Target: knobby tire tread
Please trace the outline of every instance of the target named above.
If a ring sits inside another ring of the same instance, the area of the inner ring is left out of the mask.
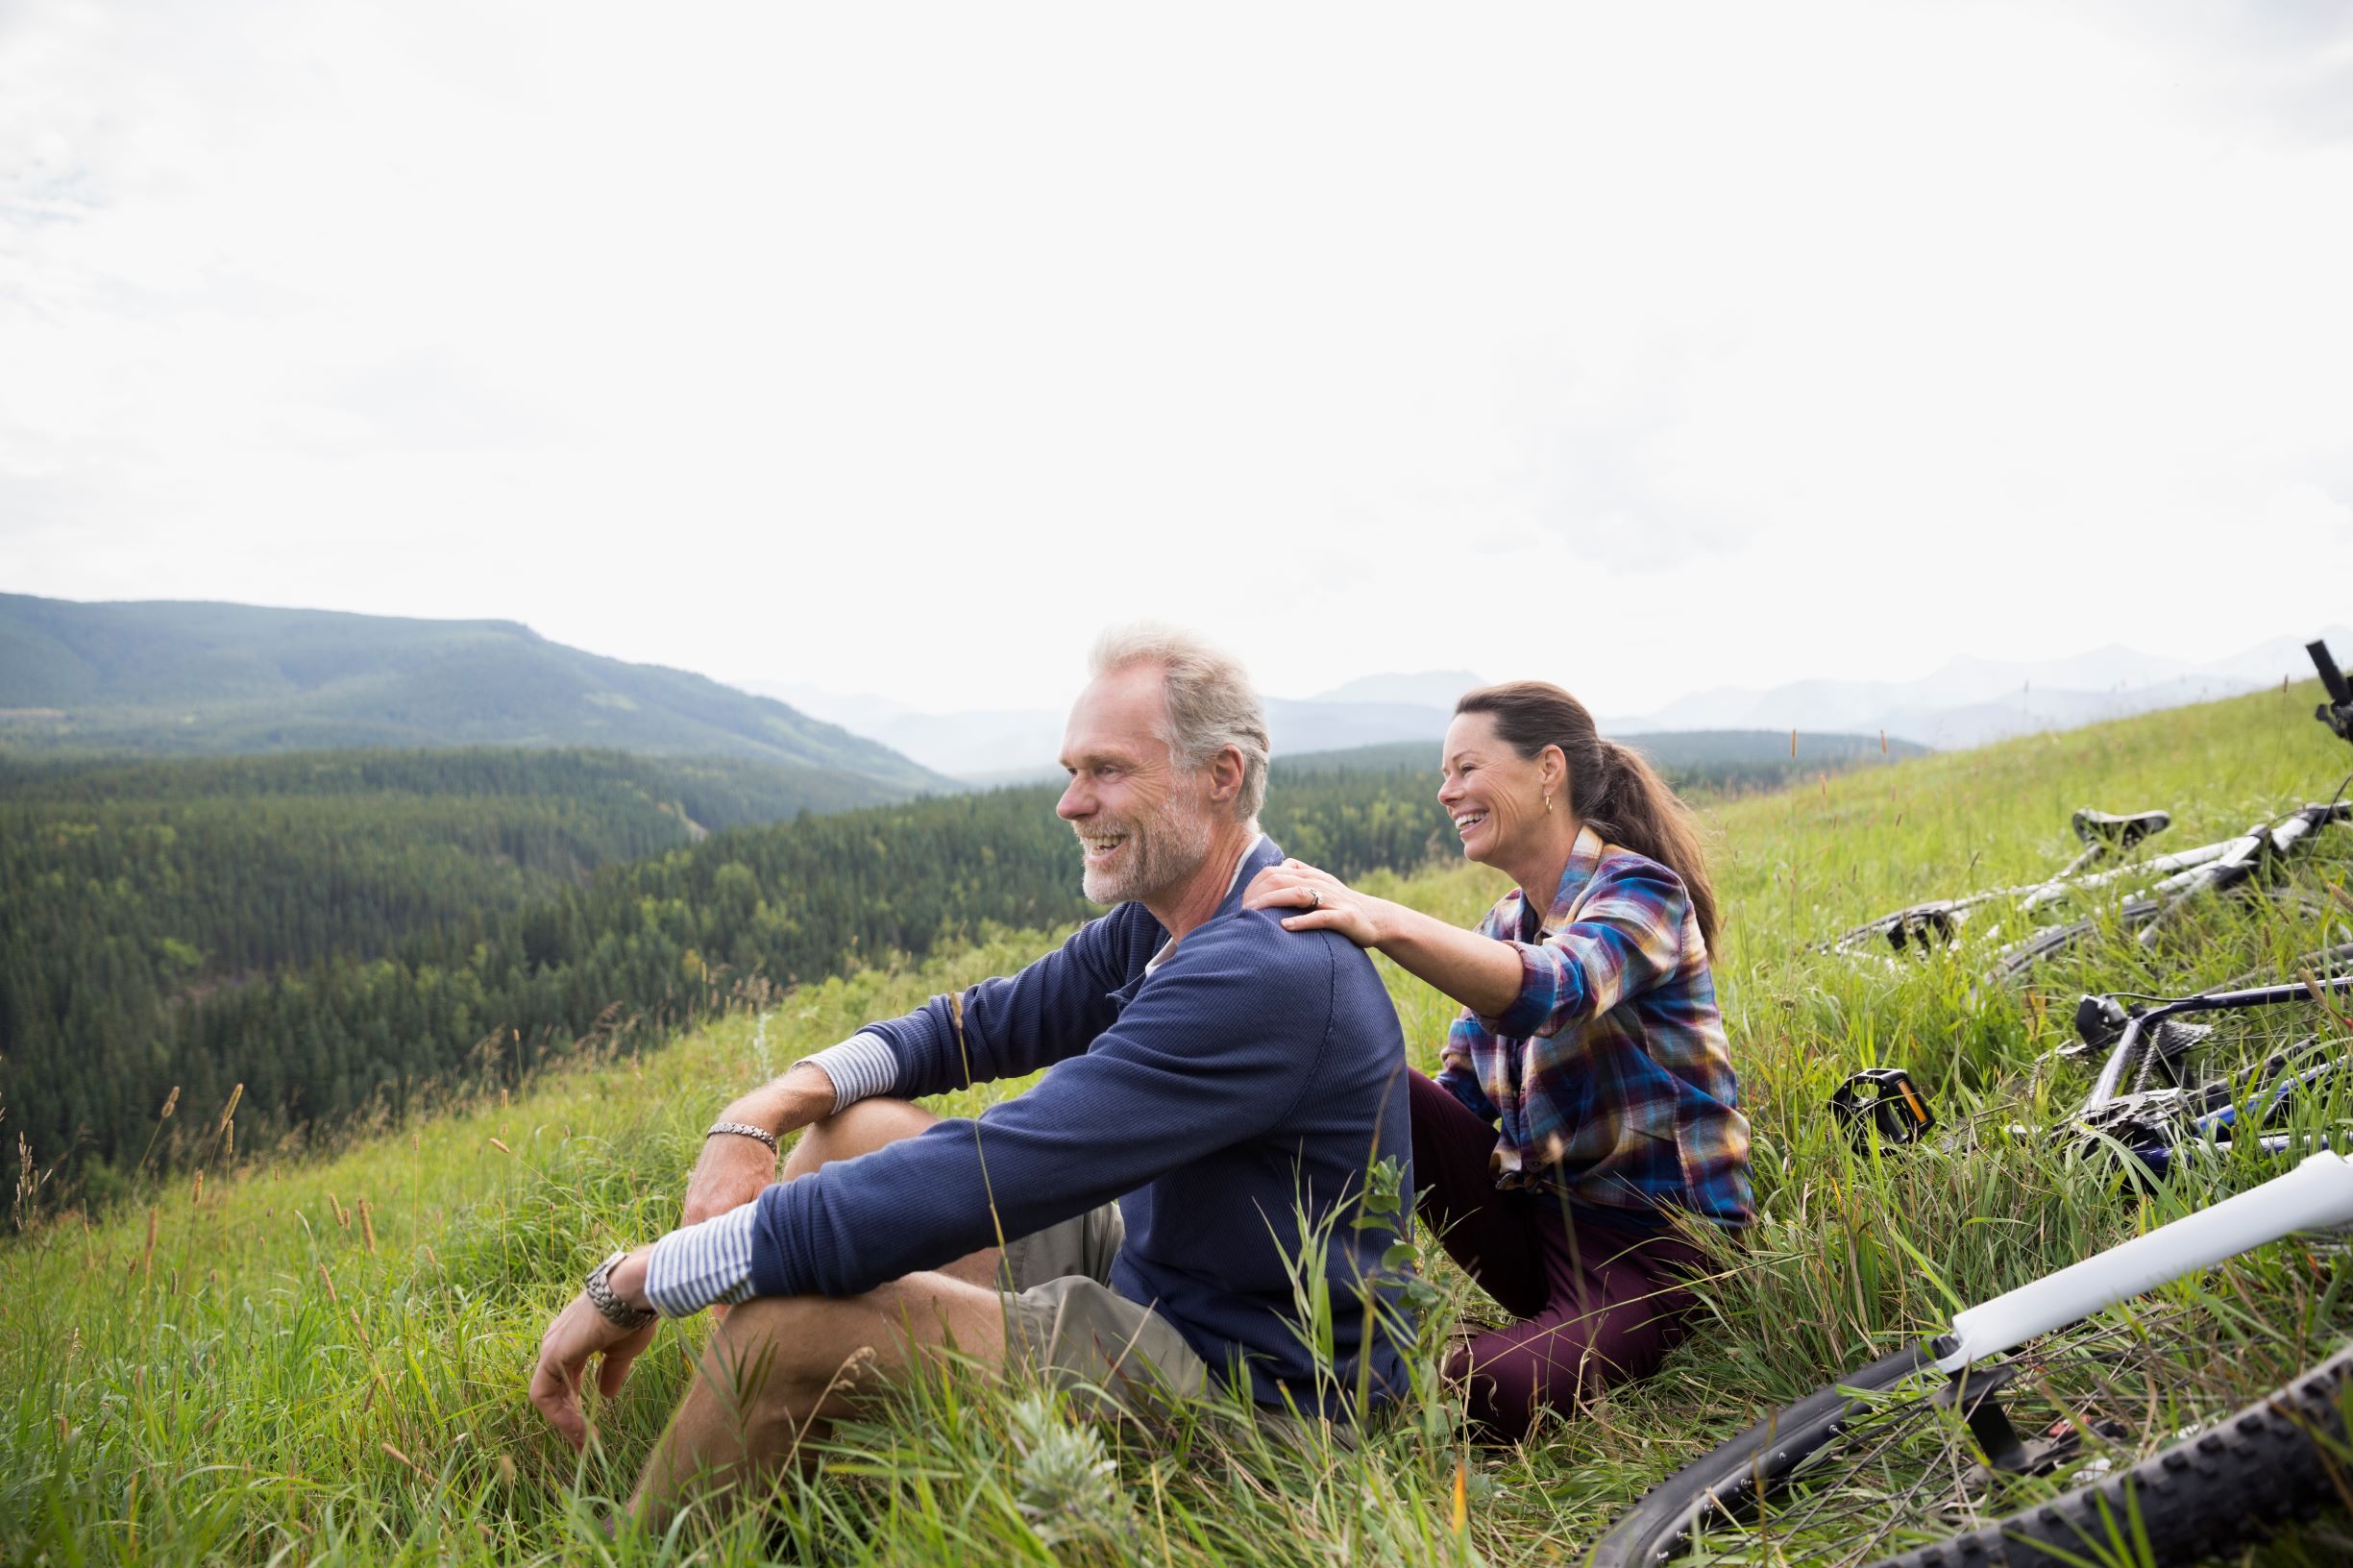
[[[2347,1503],[2353,1468],[2344,1463],[2346,1384],[2353,1382],[2353,1346],[2303,1372],[2283,1388],[2195,1437],[2124,1471],[1978,1530],[1875,1561],[1870,1568],[2050,1568],[2072,1557],[2104,1560],[2099,1551],[2134,1538],[2136,1516],[2159,1568],[2196,1563],[2232,1548],[2252,1545],[2327,1505]],[[1582,1559],[1588,1568],[1647,1568],[1659,1560],[1660,1541],[1703,1498],[1754,1473],[1760,1453],[1802,1455],[1821,1446],[1852,1401],[1844,1389],[1884,1389],[1933,1357],[1924,1343],[1849,1373],[1685,1466],[1654,1488]]]
[[[2160,1452],[2131,1469],[1966,1535],[1884,1559],[1873,1568],[1986,1568],[1990,1565],[2050,1565],[2067,1560],[2046,1547],[2082,1556],[2134,1538],[2134,1510],[2159,1568],[2196,1563],[2232,1549],[2256,1544],[2289,1524],[2309,1517],[2327,1502],[2342,1502],[2348,1472],[2342,1461],[2344,1386],[2353,1377],[2353,1347],[2315,1366],[2267,1399],[2244,1409],[2190,1442]]]

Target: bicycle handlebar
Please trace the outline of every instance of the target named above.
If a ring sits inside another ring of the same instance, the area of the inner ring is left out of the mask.
[[[2353,685],[2349,685],[2344,674],[2336,664],[2324,640],[2316,640],[2305,647],[2316,667],[2332,703],[2339,705],[2353,703]]]
[[[2318,979],[2311,983],[2295,982],[2226,992],[2213,992],[2176,999],[2131,1016],[2107,1060],[2093,1090],[2077,1113],[2079,1116],[2101,1109],[2114,1099],[2122,1076],[2142,1042],[2161,1021],[2187,1014],[2233,1010],[2316,999],[2321,994],[2353,992],[2353,973]]]
[[[2349,684],[2344,672],[2337,665],[2324,640],[2316,640],[2307,645],[2307,651],[2317,671],[2330,700],[2316,707],[2315,718],[2341,739],[2353,744],[2353,684]]]

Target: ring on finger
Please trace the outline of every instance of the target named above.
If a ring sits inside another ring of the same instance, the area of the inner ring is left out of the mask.
[[[1310,909],[1319,908],[1322,901],[1320,890],[1311,888],[1306,890]]]

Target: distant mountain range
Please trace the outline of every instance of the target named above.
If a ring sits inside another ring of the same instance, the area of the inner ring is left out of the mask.
[[[363,747],[583,746],[640,753],[747,758],[858,781],[857,796],[881,801],[957,785],[881,744],[785,705],[686,672],[610,659],[551,642],[514,622],[417,620],[208,602],[156,601],[90,603],[0,594],[0,749],[20,754],[76,751],[159,754],[266,752]]]
[[[872,798],[1052,774],[1065,722],[1061,710],[1023,708],[940,715],[807,685],[754,684],[739,689],[686,672],[610,659],[548,641],[515,622],[419,620],[203,602],[85,603],[0,593],[0,752],[235,753],[361,747],[583,746],[640,753],[736,757],[840,776]],[[1800,730],[1835,753],[1861,736],[1949,748],[2228,696],[2311,674],[2301,636],[2284,636],[2210,664],[2190,664],[2114,646],[2068,659],[2022,663],[1963,657],[1916,681],[1808,680],[1762,690],[1724,686],[1690,695],[1649,714],[1601,718],[1603,731],[1662,756],[1662,735],[1691,736],[1672,749],[1675,766],[1750,765],[1769,735]],[[1268,701],[1277,756],[1297,756],[1402,742],[1435,749],[1457,696],[1482,681],[1468,670],[1369,674],[1311,698]],[[2341,659],[2353,658],[2353,629],[2326,631]]]
[[[1709,764],[1746,760],[1754,736],[1797,730],[1821,737],[1885,736],[1933,748],[1964,748],[2018,734],[2063,728],[2229,696],[2313,674],[2300,636],[2283,636],[2205,665],[2165,658],[2116,646],[2065,659],[2024,662],[1958,657],[1930,675],[1910,681],[1812,679],[1761,690],[1725,685],[1688,696],[1650,714],[1600,716],[1602,732],[1655,750],[1661,735],[1705,733],[1726,738],[1705,743]],[[921,712],[885,698],[753,683],[749,685],[891,746],[940,772],[974,779],[1042,776],[1059,746],[1064,716],[1048,709],[1015,709],[943,715]],[[1459,694],[1485,682],[1470,671],[1374,674],[1306,699],[1269,699],[1269,718],[1279,757],[1410,741],[1435,746]],[[2341,626],[2323,632],[2341,661],[2353,660],[2353,631]],[[1679,763],[1694,763],[1697,754],[1679,747]]]
[[[2070,728],[2109,719],[2227,697],[2314,675],[2301,634],[2275,638],[2218,660],[2199,665],[2112,646],[2065,659],[2024,662],[1958,657],[1929,675],[1913,681],[1810,680],[1761,690],[1726,686],[1693,694],[1650,714],[1605,720],[1605,729],[1664,731],[1720,728],[1796,728],[1888,733],[1940,748],[1965,748],[2018,734]],[[2320,633],[2341,662],[2353,660],[2353,631],[2338,625]]]
[[[867,735],[941,772],[973,782],[990,783],[1036,779],[1054,774],[1066,718],[1061,710],[1039,708],[986,710],[949,714],[921,713],[882,698],[830,693],[803,685],[747,683],[745,690],[780,697],[853,731]],[[1353,747],[1393,741],[1418,741],[1434,748],[1444,730],[1452,698],[1447,708],[1407,702],[1268,699],[1268,715],[1278,757]]]
[[[1742,791],[1777,787],[1793,780],[1926,754],[1928,749],[1915,743],[1874,735],[1752,730],[1656,733],[1617,737],[1639,751],[1679,790],[1698,787]],[[1297,780],[1323,774],[1406,771],[1426,773],[1434,787],[1437,778],[1435,748],[1427,739],[1290,755],[1277,760],[1277,776]]]
[[[1344,771],[1434,768],[1455,698],[1483,682],[1464,673],[1436,673],[1419,676],[1373,676],[1350,685],[1357,691],[1443,693],[1443,706],[1373,697],[1343,698],[1331,694],[1304,700],[1269,698],[1267,711],[1278,761],[1306,758],[1317,767]],[[976,782],[1027,781],[1050,776],[1063,735],[1063,715],[1044,709],[992,710],[951,715],[923,714],[887,701],[778,685],[764,689],[791,693],[803,704],[850,727],[869,723],[872,735],[942,771]],[[1669,734],[1611,731],[1614,737],[1641,748],[1660,768],[1684,776],[1735,777],[1748,785],[1809,768],[1841,768],[1881,751],[1877,734],[1802,732],[1794,765],[1788,729],[1693,730]],[[1899,758],[1928,749],[1913,742],[1890,738],[1885,754]]]

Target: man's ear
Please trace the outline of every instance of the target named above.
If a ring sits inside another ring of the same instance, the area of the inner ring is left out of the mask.
[[[1238,797],[1246,769],[1238,747],[1228,746],[1220,750],[1211,761],[1211,800],[1221,803],[1231,801]]]

